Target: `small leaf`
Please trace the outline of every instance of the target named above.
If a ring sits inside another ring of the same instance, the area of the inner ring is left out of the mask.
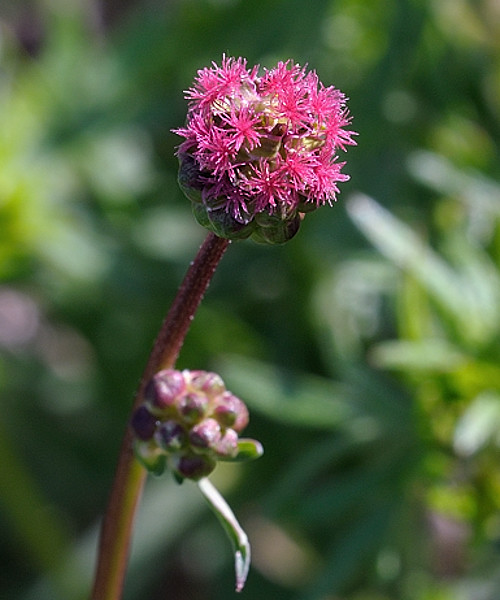
[[[247,535],[240,525],[231,509],[223,497],[208,479],[205,478],[198,481],[198,486],[207,501],[228,535],[232,544],[235,558],[236,590],[238,592],[242,591],[246,581],[250,565],[251,556],[250,547]]]

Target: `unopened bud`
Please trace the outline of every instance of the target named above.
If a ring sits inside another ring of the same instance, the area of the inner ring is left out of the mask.
[[[236,456],[238,452],[238,435],[235,430],[231,429],[227,429],[224,435],[215,445],[214,449],[216,453],[218,458],[223,459],[232,458]]]
[[[145,399],[154,407],[163,410],[173,406],[178,398],[185,390],[185,382],[181,372],[171,369],[157,372],[147,385],[145,392]]]
[[[218,374],[211,372],[198,370],[200,371],[190,371],[190,382],[191,386],[202,392],[203,392],[210,396],[213,396],[221,394],[225,391],[225,386],[223,381]]]
[[[209,475],[215,468],[216,464],[215,460],[205,455],[193,455],[176,456],[172,461],[172,467],[181,477],[194,480],[198,480]]]
[[[179,483],[185,478],[198,480],[210,474],[215,467],[217,460],[228,461],[238,461],[256,458],[262,453],[262,446],[253,440],[241,440],[238,436],[248,423],[249,417],[245,404],[237,397],[226,390],[223,380],[216,373],[200,370],[183,370],[165,369],[155,374],[145,388],[145,402],[134,411],[130,424],[134,434],[134,447],[138,460],[152,473],[160,475],[168,464]]]
[[[191,446],[195,448],[206,449],[213,448],[221,438],[221,429],[219,424],[215,419],[207,418],[196,425],[192,428],[189,434],[189,439]]]
[[[187,440],[187,434],[183,427],[175,421],[170,420],[161,424],[158,428],[156,434],[156,439],[160,445],[162,447],[167,451],[177,451],[183,447]]]
[[[247,407],[238,397],[229,392],[225,392],[218,400],[217,405],[213,411],[213,417],[220,423],[222,427],[232,427],[235,431],[240,432],[246,427],[249,421],[249,416]]]
[[[205,395],[192,392],[181,398],[178,404],[178,409],[186,424],[193,424],[198,422],[205,416],[208,405],[208,400]]]
[[[200,203],[202,199],[203,179],[198,165],[192,155],[187,153],[179,154],[179,166],[178,181],[182,191],[194,203]]]
[[[152,414],[151,413],[146,406],[142,405],[137,408],[133,414],[131,421],[131,426],[137,438],[144,440],[148,440],[153,437],[157,423],[157,417]]]

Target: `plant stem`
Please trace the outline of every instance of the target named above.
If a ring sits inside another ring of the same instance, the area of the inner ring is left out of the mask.
[[[120,450],[117,469],[107,509],[104,516],[98,553],[97,566],[91,600],[121,600],[134,520],[147,473],[135,458],[133,450],[133,434],[128,426]],[[158,334],[140,383],[133,406],[133,410],[143,402],[144,389],[152,376],[161,369],[173,368],[192,320],[218,264],[227,248],[229,241],[209,233],[189,268]]]

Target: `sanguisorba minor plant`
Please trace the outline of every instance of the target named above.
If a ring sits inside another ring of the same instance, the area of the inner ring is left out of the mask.
[[[245,59],[223,57],[221,62],[198,71],[194,84],[185,94],[189,103],[186,125],[174,131],[184,139],[178,149],[180,186],[191,202],[195,219],[210,231],[188,270],[161,328],[143,374],[124,439],[108,506],[103,521],[92,600],[117,600],[121,598],[135,513],[147,472],[159,475],[167,468],[179,483],[186,479],[195,481],[224,526],[234,546],[237,591],[243,589],[250,562],[250,550],[247,538],[226,502],[207,478],[219,460],[236,461],[256,458],[264,452],[258,441],[238,437],[248,422],[248,412],[243,402],[227,390],[218,374],[197,370],[175,371],[175,363],[192,319],[219,262],[231,241],[249,238],[262,243],[283,244],[296,234],[305,215],[323,205],[335,203],[339,183],[349,178],[341,171],[345,163],[339,161],[338,152],[355,143],[344,94],[332,86],[323,86],[316,73],[289,61],[278,63],[273,69],[248,68]]]

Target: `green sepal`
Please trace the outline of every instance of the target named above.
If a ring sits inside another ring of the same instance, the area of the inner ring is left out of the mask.
[[[224,209],[207,210],[207,212],[210,223],[208,228],[220,237],[235,240],[246,239],[251,235],[256,224],[252,221],[246,224],[240,222],[235,219]]]
[[[134,451],[137,459],[147,471],[157,476],[162,475],[166,468],[166,463],[167,459],[166,454],[153,443],[140,441],[136,440],[134,444]]]
[[[206,207],[202,203],[198,203],[192,202],[192,208],[193,214],[197,222],[202,226],[208,229],[212,229],[210,220],[208,216],[208,212]]]
[[[283,220],[279,220],[274,226],[260,226],[251,234],[251,239],[259,243],[264,243],[274,245],[284,244],[295,236],[300,227],[301,221],[300,216],[296,215],[294,217]]]
[[[274,228],[280,225],[281,222],[283,222],[284,218],[278,215],[274,214],[270,214],[267,212],[260,212],[255,215],[255,220],[258,226],[264,228]]]
[[[201,196],[202,187],[200,183],[200,170],[194,158],[189,154],[179,155],[179,161],[178,182],[181,189],[188,199],[194,203],[198,203],[202,201],[202,194]]]
[[[263,455],[264,451],[262,444],[258,441],[253,439],[247,438],[239,438],[237,445],[238,450],[236,455],[229,460],[236,462],[246,462],[258,459]]]

